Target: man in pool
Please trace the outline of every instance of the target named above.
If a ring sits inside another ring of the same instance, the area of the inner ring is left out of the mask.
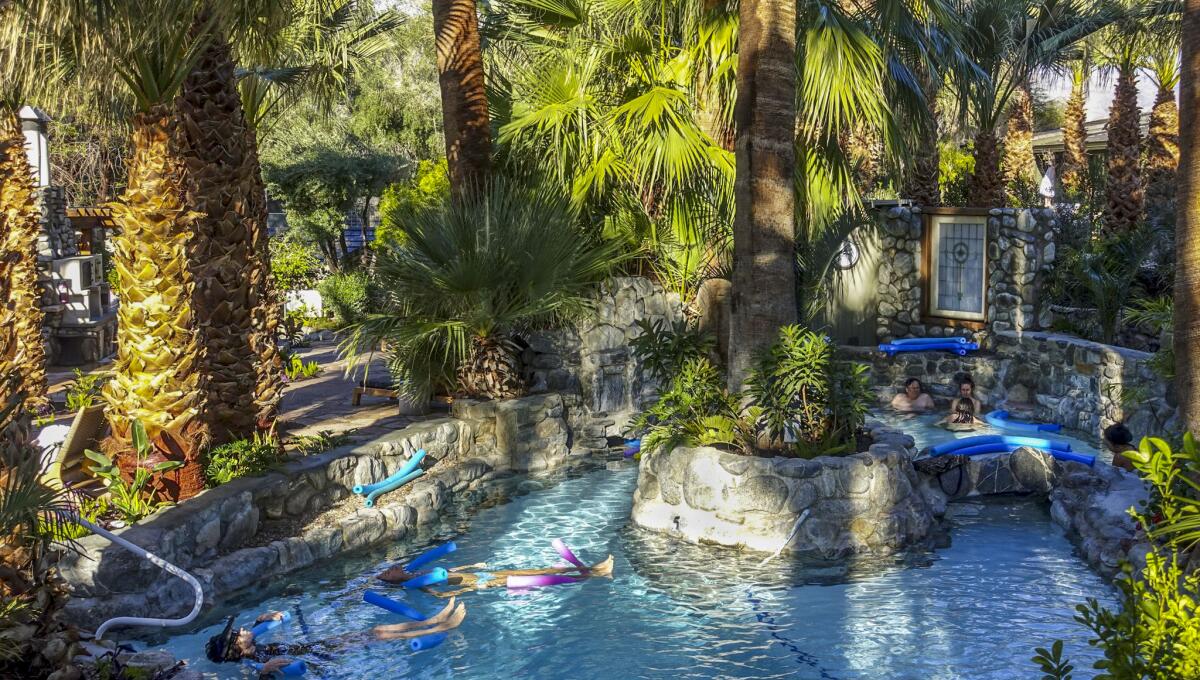
[[[235,617],[230,616],[223,631],[208,640],[205,647],[206,657],[217,663],[247,660],[263,663],[260,677],[270,677],[294,661],[294,656],[309,655],[326,660],[333,660],[335,651],[354,645],[363,645],[375,641],[387,641],[411,638],[447,631],[458,627],[465,618],[465,606],[452,598],[439,613],[423,621],[376,626],[368,633],[353,633],[308,643],[259,645],[252,630],[245,628],[234,628]],[[268,612],[258,617],[255,624],[273,620],[283,620],[283,612]]]
[[[906,380],[904,384],[904,391],[896,395],[891,402],[891,406],[897,411],[908,412],[930,411],[936,407],[930,394],[924,392],[922,382],[918,379],[913,377]]]
[[[455,567],[447,570],[449,575],[448,579],[438,587],[450,588],[446,590],[437,590],[426,586],[425,591],[439,597],[450,597],[472,591],[506,586],[508,576],[540,576],[565,575],[581,579],[593,577],[612,577],[614,557],[609,555],[606,559],[585,569],[578,566],[553,567],[538,569],[487,571],[487,563],[480,563]],[[385,582],[397,584],[413,579],[427,572],[423,571],[410,572],[400,565],[394,565],[383,572],[377,577]]]

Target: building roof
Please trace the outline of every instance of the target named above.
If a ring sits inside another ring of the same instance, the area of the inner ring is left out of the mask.
[[[1085,121],[1085,127],[1087,134],[1085,147],[1088,152],[1102,152],[1106,150],[1107,142],[1107,118]],[[1064,151],[1063,134],[1062,129],[1053,129],[1034,133],[1033,142],[1034,150],[1036,154],[1060,152]],[[1141,117],[1141,131],[1144,136],[1147,132],[1149,125],[1149,113],[1143,113]]]

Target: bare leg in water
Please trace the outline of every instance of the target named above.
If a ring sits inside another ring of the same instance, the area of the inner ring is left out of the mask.
[[[507,576],[567,575],[581,578],[600,577],[611,577],[613,569],[613,558],[610,554],[604,561],[594,564],[585,571],[576,566],[529,569],[487,571],[486,562],[456,567],[448,570],[449,574],[447,581],[439,586],[451,588],[447,590],[435,590],[432,586],[422,589],[438,597],[451,597],[472,591],[506,586]],[[388,583],[403,583],[426,572],[409,573],[398,565],[386,570],[377,577]]]

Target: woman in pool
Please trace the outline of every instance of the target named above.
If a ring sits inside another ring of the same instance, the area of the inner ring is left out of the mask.
[[[206,657],[217,663],[247,660],[264,663],[260,676],[269,677],[293,661],[295,656],[310,655],[328,661],[334,660],[337,651],[353,645],[360,646],[375,641],[385,641],[412,638],[458,628],[465,618],[465,606],[452,598],[439,613],[425,620],[407,623],[375,626],[370,632],[353,633],[308,643],[258,645],[251,629],[234,627],[235,616],[230,616],[223,631],[208,640],[205,647]],[[269,612],[257,617],[256,624],[271,620],[283,620],[283,612]]]
[[[959,384],[959,395],[951,402],[950,415],[943,421],[952,429],[958,430],[965,429],[972,429],[979,424],[982,411],[982,404],[974,395],[974,383],[970,376],[965,376]]]
[[[451,588],[447,590],[434,590],[431,586],[424,589],[437,597],[450,597],[472,591],[506,586],[508,576],[568,575],[581,579],[593,577],[612,577],[614,558],[610,554],[606,559],[585,569],[575,566],[556,567],[537,569],[487,571],[487,563],[480,563],[461,566],[448,569],[449,577],[443,584],[438,584],[437,588]],[[426,571],[408,572],[400,565],[396,565],[379,574],[378,578],[389,583],[402,583],[422,575]]]
[[[913,377],[906,380],[904,386],[904,391],[896,395],[891,402],[891,406],[897,411],[908,412],[930,411],[934,409],[935,405],[930,395],[924,391],[922,383],[919,379]]]
[[[1132,472],[1136,471],[1133,464],[1125,454],[1137,450],[1132,443],[1134,438],[1132,432],[1122,423],[1115,423],[1104,429],[1102,435],[1105,445],[1113,453],[1112,466]]]

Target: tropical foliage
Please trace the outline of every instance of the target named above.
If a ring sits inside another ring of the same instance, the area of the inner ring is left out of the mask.
[[[691,328],[683,320],[669,324],[660,319],[648,320],[638,320],[636,323],[641,332],[630,343],[633,354],[648,375],[658,381],[665,383],[682,370],[684,364],[690,360],[710,357],[716,346],[715,340],[707,333]]]
[[[252,438],[236,440],[211,449],[206,457],[205,472],[206,481],[211,488],[245,476],[254,476],[263,474],[281,463],[283,459],[280,445],[273,433],[256,433]]]
[[[152,451],[150,439],[144,427],[138,421],[134,421],[131,428],[136,455],[132,472],[127,474],[109,457],[96,451],[85,450],[85,457],[93,463],[88,467],[91,474],[102,481],[105,487],[105,497],[110,508],[127,524],[131,524],[171,504],[160,499],[164,495],[163,475],[184,466],[181,461],[167,460],[152,463],[147,460]]]

